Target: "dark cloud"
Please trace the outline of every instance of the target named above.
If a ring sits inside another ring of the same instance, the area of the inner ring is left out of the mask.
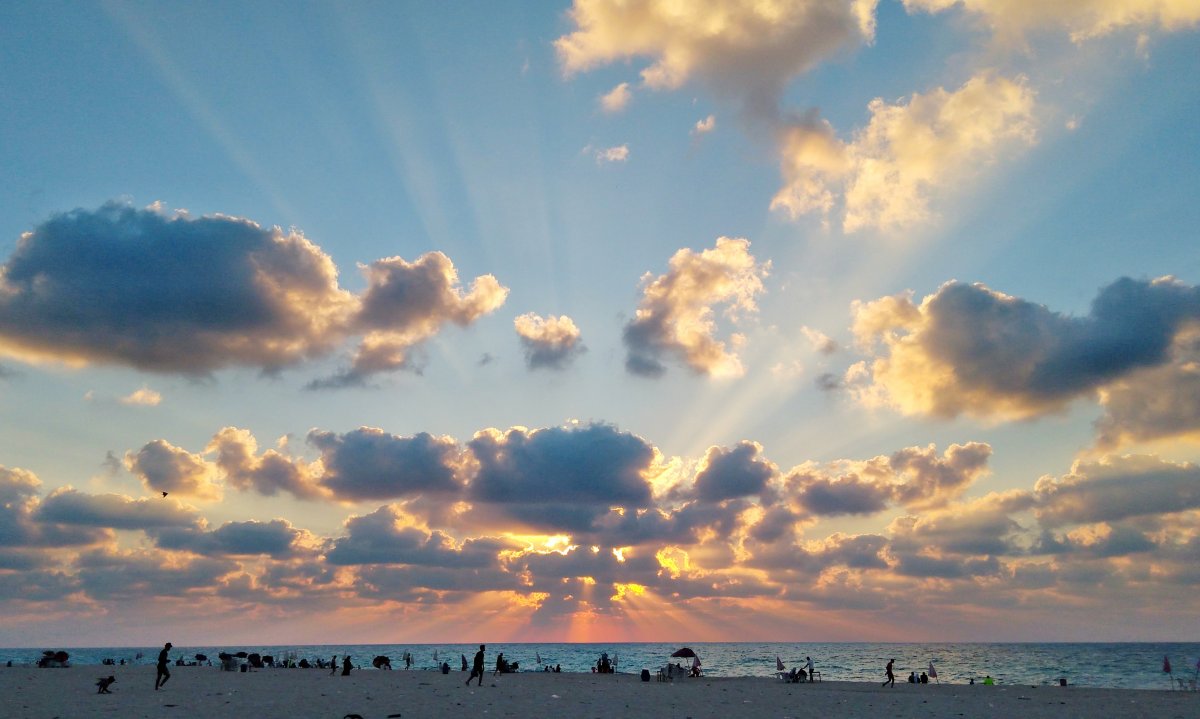
[[[110,533],[103,529],[92,527],[81,527],[58,523],[41,518],[39,494],[41,483],[33,473],[19,468],[10,469],[0,466],[0,547],[62,547],[94,544],[109,538]]]
[[[1114,521],[1132,517],[1174,513],[1200,508],[1200,467],[1190,463],[1173,463],[1153,456],[1129,455],[1118,457],[1105,457],[1099,461],[1077,461],[1069,474],[1059,479],[1047,476],[1038,480],[1033,491],[1037,501],[1036,515],[1043,526],[1052,528],[1066,524],[1079,524]]]
[[[1096,423],[1098,447],[1112,449],[1123,444],[1167,439],[1200,437],[1200,331],[1181,332],[1172,348],[1170,362],[1163,366],[1144,369],[1103,388],[1099,394],[1105,413]]]
[[[955,557],[939,557],[917,554],[906,554],[900,556],[895,570],[899,575],[923,578],[958,579],[985,576],[996,576],[1001,570],[1000,564],[996,558],[990,557],[979,559],[966,559]]]
[[[153,532],[156,545],[163,549],[184,550],[199,554],[212,556],[231,555],[266,555],[276,559],[286,559],[308,551],[300,543],[311,538],[310,534],[294,527],[285,520],[276,519],[265,523],[253,520],[242,522],[228,522],[212,532],[191,528],[171,528]]]
[[[330,258],[300,234],[264,229],[247,220],[218,216],[195,219],[109,203],[95,211],[77,210],[55,216],[24,235],[0,272],[0,349],[21,357],[51,357],[66,361],[109,362],[151,371],[201,375],[226,366],[242,365],[274,370],[330,350],[342,337],[331,329],[351,298],[336,286],[336,270]]]
[[[54,491],[42,502],[34,516],[40,521],[62,524],[128,530],[149,530],[173,527],[196,527],[199,519],[197,514],[171,498],[135,499],[115,494],[88,495],[69,487]]]
[[[384,505],[369,515],[353,517],[346,522],[347,535],[334,541],[325,559],[330,563],[338,565],[381,564],[404,564],[451,568],[482,567],[495,564],[499,551],[515,549],[517,545],[487,538],[467,540],[460,545],[441,531],[430,531],[404,525],[402,517],[392,507]]]
[[[460,491],[460,481],[456,474],[460,449],[454,440],[422,433],[409,437],[401,437],[372,428],[364,427],[341,435],[335,433],[315,430],[308,434],[307,441],[321,452],[321,462],[325,471],[319,482],[338,498],[350,500],[389,499],[419,495],[448,495]]]
[[[222,578],[238,569],[238,564],[226,559],[199,558],[185,559],[160,552],[97,550],[81,554],[76,563],[79,585],[91,598],[101,600],[133,600],[149,598],[212,593]]]
[[[714,502],[760,494],[767,489],[767,484],[777,473],[776,467],[761,457],[762,447],[754,442],[744,441],[729,450],[713,447],[708,450],[702,468],[695,478],[695,494],[701,501]]]
[[[995,292],[980,284],[948,283],[918,305],[902,296],[856,305],[855,332],[861,342],[882,340],[885,350],[872,366],[874,389],[903,411],[950,417],[963,413],[985,416],[1030,416],[1060,409],[1071,399],[1097,390],[1140,369],[1162,366],[1171,360],[1171,349],[1179,331],[1200,319],[1200,290],[1169,278],[1147,281],[1123,278],[1100,290],[1087,316],[1075,317],[1053,312],[1043,306]]]
[[[361,267],[368,284],[350,324],[355,333],[364,335],[348,369],[329,378],[315,381],[308,386],[315,389],[362,385],[372,375],[399,369],[413,369],[412,349],[437,333],[443,324],[453,323],[464,327],[501,306],[509,293],[491,274],[477,277],[466,294],[462,291],[456,269],[450,259],[440,252],[430,252],[410,263],[399,257],[385,258]]]
[[[828,477],[815,474],[794,475],[794,480],[801,488],[796,497],[798,502],[806,511],[819,516],[835,516],[849,514],[873,514],[886,508],[891,497],[891,488],[852,474],[836,477]]]
[[[608,425],[592,424],[576,428],[550,428],[532,431],[515,428],[503,433],[493,429],[478,433],[468,445],[479,465],[478,473],[468,488],[468,496],[472,501],[503,506],[508,512],[519,512],[523,504],[533,516],[543,507],[572,508],[583,516],[597,518],[607,513],[611,507],[640,508],[650,507],[651,488],[643,475],[654,459],[654,449],[642,439]]]

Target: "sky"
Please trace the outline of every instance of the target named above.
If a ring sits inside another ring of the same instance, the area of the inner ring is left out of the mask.
[[[528,641],[1098,641],[1200,640],[1200,131],[1200,0],[591,0],[491,3],[49,2],[0,5],[0,646]]]

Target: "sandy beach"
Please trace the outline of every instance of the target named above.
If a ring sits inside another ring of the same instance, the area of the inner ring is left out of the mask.
[[[893,689],[875,684],[831,681],[799,685],[766,678],[701,678],[671,682],[642,682],[637,675],[553,674],[535,672],[485,677],[483,686],[464,686],[465,674],[456,671],[446,675],[425,671],[354,671],[349,677],[331,676],[327,670],[269,669],[247,673],[223,672],[211,667],[172,667],[172,678],[162,691],[154,691],[154,666],[78,666],[65,669],[0,668],[0,716],[11,718],[158,717],[253,717],[260,719],[307,717],[337,719],[356,713],[364,719],[474,717],[526,719],[536,717],[691,719],[842,717],[939,717],[1052,718],[1089,717],[1186,719],[1200,715],[1200,694],[1191,692],[1015,686],[897,684]],[[117,678],[110,695],[97,694],[95,679],[112,674]]]

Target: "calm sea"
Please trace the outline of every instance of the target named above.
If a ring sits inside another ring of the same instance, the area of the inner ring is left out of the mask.
[[[933,661],[940,683],[966,683],[990,675],[1000,685],[1054,685],[1064,676],[1070,684],[1094,687],[1168,689],[1170,679],[1163,671],[1163,656],[1169,657],[1175,678],[1196,678],[1200,656],[1200,643],[880,643],[699,643],[688,645],[700,656],[704,672],[712,677],[773,676],[778,656],[788,668],[801,665],[809,655],[826,681],[882,681],[887,659],[894,658],[897,681],[904,681],[912,670],[919,674]],[[589,672],[604,651],[618,660],[617,672],[634,673],[662,666],[680,645],[648,643],[579,644],[490,643],[487,649],[487,662],[490,669],[498,652],[519,663],[522,671],[540,671],[544,665],[560,665],[565,672]],[[401,658],[406,651],[413,655],[415,670],[433,670],[442,659],[458,672],[463,655],[470,661],[478,645],[458,644],[430,645],[383,644],[379,645],[175,646],[170,657],[192,660],[196,654],[205,654],[215,662],[219,652],[257,652],[281,660],[352,655],[355,665],[369,669],[374,656],[388,655],[396,668],[403,668]],[[100,665],[105,658],[152,665],[161,647],[44,648],[68,651],[72,665]],[[0,649],[0,663],[11,660],[14,666],[33,664],[43,654],[40,649]]]

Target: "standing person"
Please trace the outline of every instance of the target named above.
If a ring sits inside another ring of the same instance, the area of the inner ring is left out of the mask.
[[[893,672],[894,658],[889,660],[886,666],[886,670],[887,680],[881,686],[888,686],[889,684],[894,687],[895,681],[894,673]]]
[[[345,655],[343,659],[342,669],[341,676],[348,676],[353,668],[350,655]]]
[[[174,646],[168,641],[160,652],[158,656],[156,671],[155,690],[157,690],[168,681],[170,677],[170,673],[168,669],[168,658],[169,650]]]
[[[471,673],[465,685],[469,686],[471,680],[477,676],[479,677],[478,686],[481,686],[484,673],[484,655],[486,646],[482,643],[474,657]]]
[[[331,675],[336,675],[337,671],[337,663],[336,654],[332,655],[330,664],[331,668]]]
[[[808,681],[811,682],[813,681],[814,663],[811,657],[806,657],[806,668],[808,676]]]

